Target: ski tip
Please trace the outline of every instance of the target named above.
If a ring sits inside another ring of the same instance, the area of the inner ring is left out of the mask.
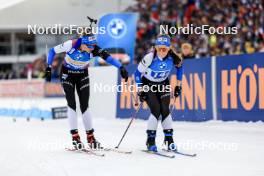
[[[177,153],[184,156],[195,157],[198,155],[196,154],[189,154],[181,153]]]
[[[157,152],[146,150],[140,150],[143,152],[156,155],[163,157],[169,158],[173,159],[171,158],[175,158],[175,155],[171,155],[159,152],[158,150]]]
[[[196,157],[197,155],[198,154],[193,154],[192,157]]]
[[[104,151],[110,151],[118,153],[127,154],[131,154],[132,152],[133,151],[129,151],[121,150],[117,148],[104,148]]]
[[[163,150],[161,151],[170,152],[184,156],[191,157],[195,157],[197,156],[196,152],[195,154],[190,154],[181,152],[176,150],[177,151],[171,150],[162,149]]]

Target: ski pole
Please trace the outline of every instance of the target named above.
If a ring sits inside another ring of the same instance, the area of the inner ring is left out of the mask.
[[[125,131],[118,144],[115,148],[119,148],[119,147],[125,136],[132,123],[136,117],[139,111],[142,106],[143,102],[140,102],[140,103],[132,117]]]
[[[174,107],[170,108],[170,113],[172,113],[172,112],[175,108],[176,97],[172,98],[174,99],[173,102],[173,106]]]

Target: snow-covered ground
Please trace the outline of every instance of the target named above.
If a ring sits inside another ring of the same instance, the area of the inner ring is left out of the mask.
[[[64,146],[70,144],[70,136],[68,132],[68,127],[67,120],[55,120],[43,121],[33,120],[29,122],[23,119],[20,119],[14,123],[11,118],[0,118],[0,137],[1,141],[0,152],[0,175],[3,176],[65,176],[112,176],[137,176],[141,175],[162,176],[252,176],[264,176],[264,123],[219,122],[215,121],[201,123],[179,122],[174,122],[175,135],[175,139],[182,151],[193,153],[197,153],[197,158],[190,158],[182,156],[177,156],[173,159],[169,159],[156,156],[141,152],[140,149],[144,149],[146,137],[145,133],[146,121],[137,120],[133,124],[121,146],[122,149],[134,150],[131,155],[127,155],[110,152],[106,152],[106,156],[102,158],[81,153],[68,152],[64,150]],[[129,121],[112,119],[94,118],[94,123],[97,138],[105,146],[115,146],[120,138]],[[161,128],[159,131],[157,141],[160,147],[163,138]],[[83,139],[85,138],[81,119],[79,121],[80,132]]]

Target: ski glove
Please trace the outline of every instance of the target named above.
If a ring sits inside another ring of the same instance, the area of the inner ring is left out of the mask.
[[[120,73],[122,78],[126,80],[124,81],[127,82],[128,78],[128,73],[124,66],[121,66],[120,69]]]
[[[140,102],[143,102],[147,100],[147,96],[146,92],[142,91],[140,91],[136,94],[138,94]]]
[[[180,86],[176,86],[174,90],[174,96],[177,98],[181,93],[182,87]]]
[[[51,67],[47,67],[45,71],[45,77],[47,82],[50,82],[51,80]]]

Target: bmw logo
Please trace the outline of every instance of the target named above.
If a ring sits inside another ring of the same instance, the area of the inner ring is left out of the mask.
[[[115,18],[113,19],[109,22],[107,26],[107,30],[109,34],[112,38],[121,38],[125,35],[127,31],[127,27],[125,23],[122,19],[118,18]]]
[[[167,66],[168,65],[164,62],[163,62],[159,64],[159,68],[161,69],[165,69]]]

